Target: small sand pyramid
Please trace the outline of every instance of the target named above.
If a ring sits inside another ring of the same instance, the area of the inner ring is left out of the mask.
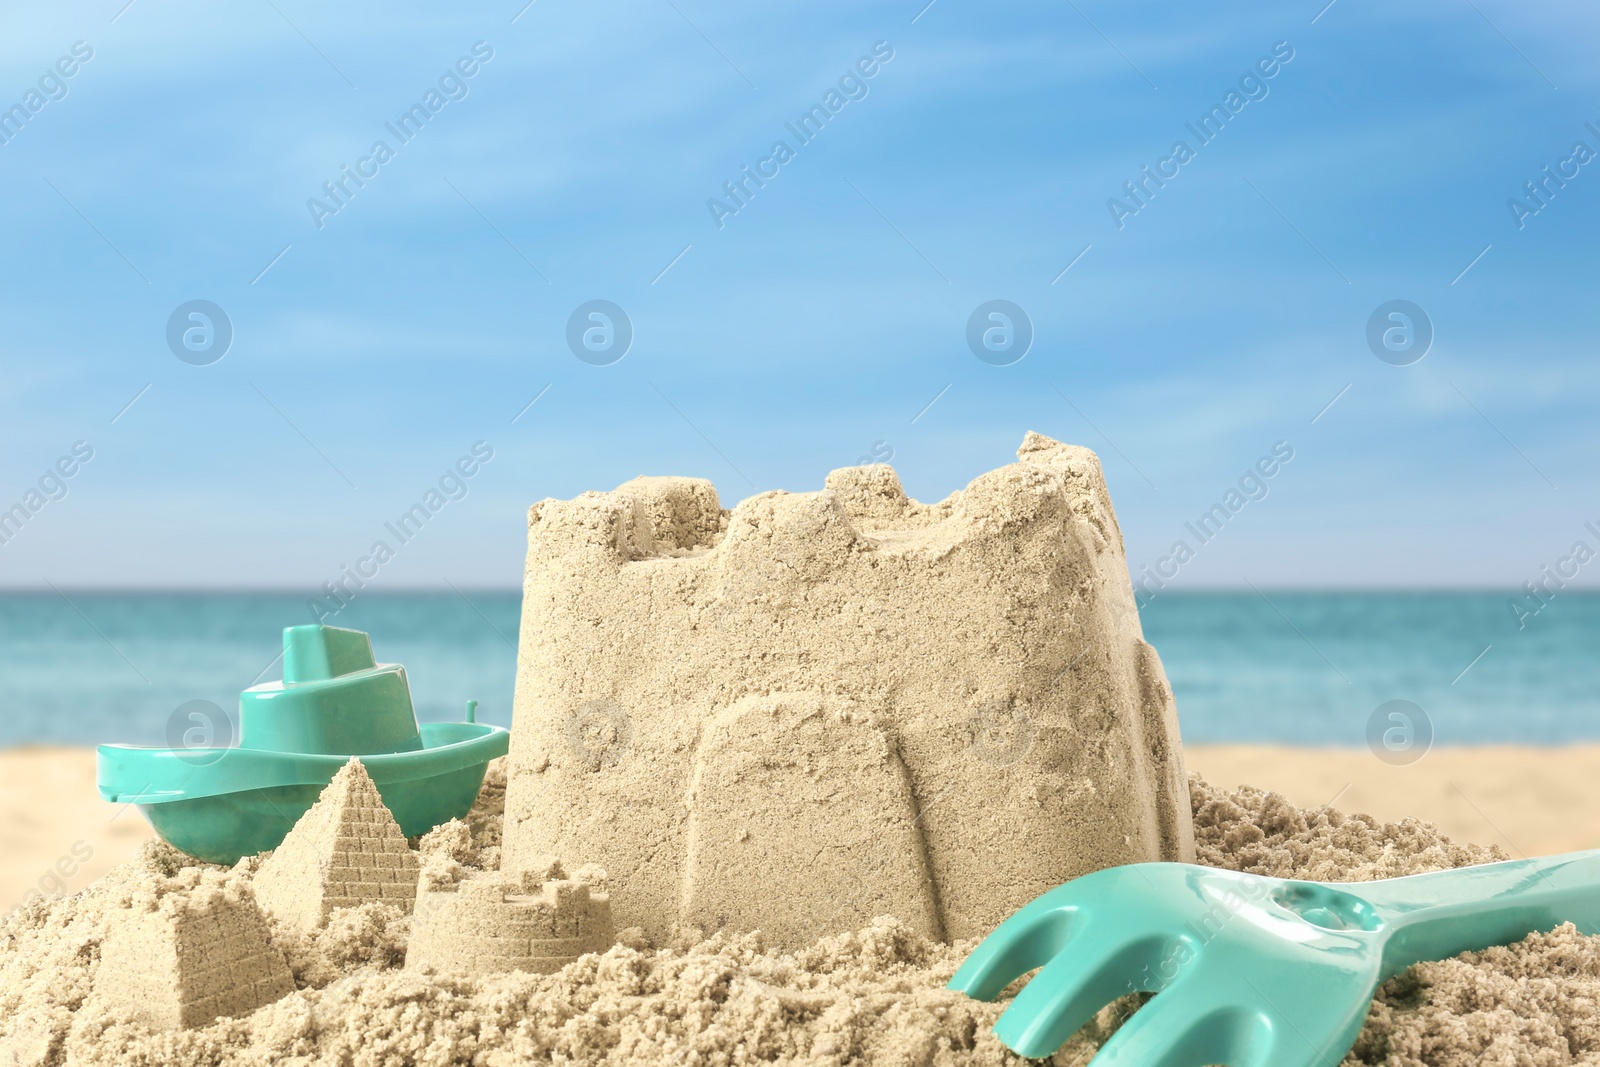
[[[113,923],[103,943],[95,981],[95,993],[108,1009],[128,1011],[153,1029],[203,1027],[220,1016],[243,1016],[294,991],[294,983],[284,956],[270,941],[264,917],[246,890],[202,886],[188,893],[173,893],[144,908],[136,907]]]
[[[330,782],[316,803],[303,815],[253,879],[257,900],[275,918],[307,930],[324,926],[334,909],[374,902],[393,904],[409,914],[416,899],[418,863],[402,832],[358,758],[352,757]]]

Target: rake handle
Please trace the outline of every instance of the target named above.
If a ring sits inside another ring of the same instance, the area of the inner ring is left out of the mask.
[[[1355,893],[1375,906],[1384,919],[1388,933],[1383,952],[1382,978],[1394,977],[1416,962],[1447,959],[1457,954],[1515,942],[1533,932],[1547,931],[1569,921],[1585,934],[1600,933],[1600,850],[1455,869],[1338,888]]]

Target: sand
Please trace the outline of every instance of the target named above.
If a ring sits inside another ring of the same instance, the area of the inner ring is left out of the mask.
[[[452,858],[449,863],[431,864],[417,897],[406,953],[406,968],[431,972],[485,975],[513,971],[541,974],[554,973],[586,954],[607,951],[616,941],[604,871],[592,866],[578,868],[569,876],[558,859],[512,873],[493,870],[470,871]]]
[[[1193,856],[1175,705],[1156,653],[1142,638],[1120,532],[1098,460],[1091,451],[1028,433],[1014,463],[986,473],[936,505],[908,500],[892,468],[880,465],[835,470],[819,492],[757,494],[724,511],[712,483],[691,478],[638,478],[611,492],[536,503],[530,512],[505,841],[510,866],[541,853],[583,858],[608,870],[615,920],[661,940],[677,930],[762,930],[771,944],[798,947],[888,913],[928,938],[960,938],[991,929],[1008,913],[1062,880],[1110,865]]]
[[[244,881],[206,877],[213,872],[189,871],[201,877],[181,883],[165,894],[133,892],[123,906],[108,910],[102,924],[104,932],[86,1013],[125,1016],[154,1030],[198,1028],[221,1016],[243,1016],[283,998],[296,988],[283,953],[273,944],[265,918]]]
[[[1189,745],[1185,746],[1186,762],[1209,781],[1227,788],[1249,783],[1279,792],[1304,808],[1333,803],[1343,810],[1369,813],[1388,822],[1411,816],[1435,824],[1454,840],[1498,845],[1510,855],[1543,855],[1600,847],[1600,744],[1541,748],[1501,746],[1436,749],[1415,765],[1396,769],[1363,750],[1313,749],[1256,745]],[[0,915],[21,903],[25,895],[56,897],[82,889],[118,865],[136,857],[153,833],[137,810],[103,803],[94,794],[94,752],[88,749],[31,747],[0,751]],[[80,865],[69,852],[75,842],[92,855]],[[54,865],[65,857],[69,876],[56,875]]]
[[[391,904],[403,914],[411,913],[418,891],[418,860],[359,759],[353,757],[335,775],[316,801],[301,817],[251,881],[260,906],[279,921],[310,931],[325,926],[335,909],[357,907],[366,903]]]
[[[1303,807],[1331,804],[1391,821],[1411,816],[1432,822],[1453,839],[1497,844],[1513,857],[1543,855],[1600,848],[1600,745],[1587,744],[1562,747],[1500,746],[1437,748],[1409,766],[1390,766],[1364,749],[1303,749],[1284,746],[1186,745],[1188,766],[1215,785],[1231,787],[1247,783],[1281,793]]]
[[[261,863],[251,858],[230,872],[190,864],[158,843],[77,896],[30,906],[0,925],[0,1063],[113,1065],[481,1064],[487,1067],[534,1061],[582,1064],[1003,1064],[1023,1062],[998,1044],[989,1030],[1002,1005],[974,1001],[941,988],[973,943],[940,944],[887,917],[792,951],[767,945],[759,934],[720,933],[696,944],[650,948],[633,929],[605,953],[586,955],[556,973],[470,976],[417,973],[402,964],[410,920],[382,903],[338,910],[327,928],[308,935],[275,923],[272,937],[292,968],[297,991],[252,1014],[189,1030],[154,1029],[122,1011],[86,1008],[111,917],[131,899],[241,891]],[[1593,1007],[1600,995],[1600,937],[1579,937],[1569,926],[1506,948],[1414,968],[1382,989],[1348,1067],[1466,1067],[1470,1064],[1552,1065],[1600,1062],[1600,1033]],[[1306,811],[1261,791],[1220,792],[1195,781],[1192,799],[1197,852],[1206,863],[1279,875],[1355,878],[1396,875],[1500,859],[1495,848],[1453,844],[1423,823],[1386,824],[1329,810]],[[497,762],[467,825],[446,826],[423,841],[422,864],[491,865],[498,858],[505,771]],[[1112,1006],[1054,1057],[1058,1064],[1081,1064],[1131,1005]]]
[[[154,833],[135,807],[104,803],[96,792],[95,754],[92,749],[40,746],[0,749],[0,916],[27,900],[59,897],[80,890],[135,855]]]

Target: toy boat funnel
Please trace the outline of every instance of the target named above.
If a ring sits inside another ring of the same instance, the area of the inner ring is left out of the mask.
[[[367,633],[319,625],[303,625],[284,629],[284,679],[248,688],[240,696],[238,747],[145,748],[105,744],[98,748],[97,789],[108,802],[136,804],[162,839],[200,860],[231,865],[244,856],[275,849],[350,756],[358,756],[405,835],[416,836],[469,811],[479,791],[489,761],[508,752],[509,734],[504,728],[476,722],[471,701],[466,722],[418,724],[402,665],[376,663]]]

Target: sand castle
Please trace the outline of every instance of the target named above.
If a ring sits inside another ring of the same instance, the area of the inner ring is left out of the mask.
[[[603,952],[614,943],[615,936],[604,873],[595,868],[579,868],[569,878],[558,862],[546,861],[517,872],[483,872],[457,880],[425,881],[417,900],[405,967],[482,975],[517,970],[533,973],[552,973],[588,952]]]
[[[143,901],[113,923],[101,949],[94,990],[103,1007],[127,1013],[154,1029],[203,1027],[218,1017],[245,1015],[294,991],[295,986],[283,954],[270,943],[266,922],[247,890],[203,885],[191,891]]]
[[[359,759],[352,756],[258,871],[253,882],[258,902],[276,919],[310,931],[324,925],[335,908],[352,908],[373,900],[409,912],[417,898],[417,858]]]
[[[505,833],[505,865],[515,868],[544,853],[584,857],[607,868],[617,922],[662,938],[677,927],[763,929],[782,943],[799,944],[888,912],[933,937],[981,935],[1039,893],[1079,874],[1119,863],[1194,858],[1191,819],[1174,706],[1157,654],[1142,638],[1119,531],[1098,460],[1091,451],[1029,433],[1014,464],[981,476],[937,505],[908,500],[891,468],[871,465],[832,472],[822,492],[758,494],[726,512],[709,481],[642,477],[611,491],[531,507]]]

